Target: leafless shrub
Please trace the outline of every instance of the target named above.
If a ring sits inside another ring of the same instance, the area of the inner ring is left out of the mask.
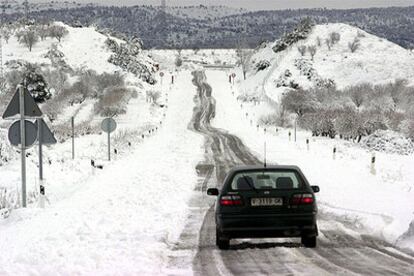
[[[310,45],[309,47],[308,45],[308,49],[307,47],[309,54],[310,52],[311,58],[313,60],[315,55],[317,51],[317,47],[314,45]]]
[[[322,39],[318,36],[316,39],[316,45],[319,47],[321,47],[322,43]]]
[[[124,87],[110,87],[106,89],[104,94],[100,97],[98,102],[94,105],[95,113],[104,116],[111,117],[122,114],[126,113],[128,101],[130,100],[132,94],[131,91]]]
[[[351,53],[354,53],[360,46],[360,42],[359,38],[355,37],[353,41],[348,43],[348,48],[350,49]]]
[[[302,56],[304,56],[306,54],[306,50],[307,50],[306,46],[302,45],[300,46],[297,47],[297,48],[299,52],[301,55]]]
[[[332,44],[329,38],[327,38],[326,40],[325,38],[325,44],[327,45],[329,52],[331,50],[332,46]]]

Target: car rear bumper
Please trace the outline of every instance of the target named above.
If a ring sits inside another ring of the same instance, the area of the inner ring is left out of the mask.
[[[310,213],[308,214],[291,214],[287,215],[285,214],[249,215],[217,215],[216,218],[217,227],[226,236],[237,238],[247,238],[282,237],[318,236],[318,233],[315,213]]]

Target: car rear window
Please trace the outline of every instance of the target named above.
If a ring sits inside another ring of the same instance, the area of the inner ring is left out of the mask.
[[[295,189],[302,188],[303,185],[300,177],[297,172],[293,171],[284,171],[279,170],[275,171],[247,171],[239,172],[235,174],[232,180],[231,185],[232,190],[251,190],[256,189],[260,190],[285,189]]]

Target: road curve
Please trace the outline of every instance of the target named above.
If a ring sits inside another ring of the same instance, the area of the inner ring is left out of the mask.
[[[193,262],[193,270],[195,275],[410,275],[414,275],[414,253],[406,252],[390,244],[372,237],[358,234],[357,229],[349,222],[326,212],[321,208],[318,220],[320,231],[318,247],[314,249],[304,248],[296,239],[278,239],[233,241],[229,251],[219,251],[215,245],[215,233],[214,210],[212,205],[205,215],[198,237],[198,244],[193,244],[197,249]],[[223,130],[215,128],[210,125],[211,120],[215,115],[215,100],[212,95],[212,88],[207,82],[205,72],[197,71],[193,73],[193,83],[197,88],[198,92],[194,100],[196,104],[191,122],[189,127],[204,136],[206,140],[206,162],[215,166],[215,176],[213,180],[219,187],[228,171],[233,165],[245,164],[257,164],[261,163],[249,150],[239,138]]]

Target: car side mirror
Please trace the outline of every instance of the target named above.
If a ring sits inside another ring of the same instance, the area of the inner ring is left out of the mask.
[[[312,189],[314,193],[316,193],[320,192],[320,190],[319,186],[311,186]]]
[[[212,196],[218,196],[219,194],[219,190],[216,188],[209,188],[207,191],[207,195]]]

